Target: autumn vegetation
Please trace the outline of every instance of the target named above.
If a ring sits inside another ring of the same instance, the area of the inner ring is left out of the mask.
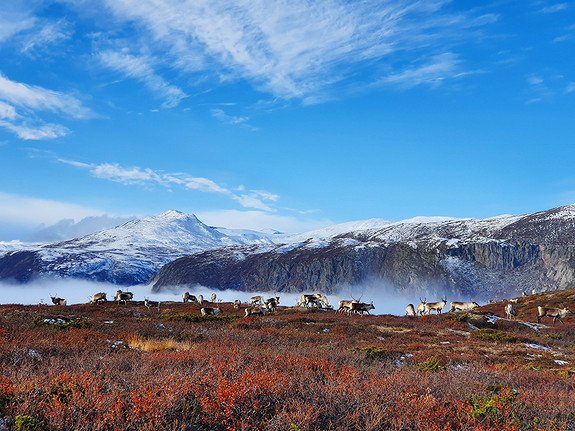
[[[564,325],[546,318],[537,326],[537,304],[574,306],[575,291],[569,290],[520,298],[518,305],[519,316],[511,321],[493,316],[504,316],[504,302],[484,306],[470,314],[450,313],[413,318],[398,316],[348,316],[330,311],[309,310],[293,307],[280,307],[274,315],[243,318],[243,309],[235,310],[232,303],[219,303],[223,315],[202,317],[198,306],[181,303],[162,303],[160,311],[145,308],[141,302],[53,306],[0,305],[0,430],[274,430],[575,430],[575,316],[566,316]]]

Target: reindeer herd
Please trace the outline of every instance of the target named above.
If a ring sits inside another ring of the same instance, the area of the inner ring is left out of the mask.
[[[262,295],[252,296],[245,306],[245,317],[268,314],[276,312],[280,301],[279,295],[265,299]],[[420,299],[420,304],[416,307],[412,304],[408,304],[406,308],[406,315],[412,317],[428,315],[433,311],[440,315],[447,304],[447,298],[437,302],[429,302],[425,299]],[[353,298],[352,300],[339,300],[336,312],[351,315],[359,315],[370,314],[370,310],[376,309],[373,302],[365,303]],[[181,298],[184,303],[195,303],[201,306],[200,313],[204,316],[217,315],[223,313],[222,308],[204,306],[209,303],[216,304],[217,297],[215,293],[211,294],[210,301],[205,300],[202,294],[196,296],[186,291]],[[313,294],[302,294],[296,304],[297,307],[312,308],[323,310],[333,310],[333,306],[329,304],[327,297],[319,293]],[[537,320],[539,324],[544,316],[551,318],[554,324],[558,321],[564,324],[563,319],[572,312],[566,307],[560,308],[554,308],[543,306],[538,306],[538,313]],[[448,312],[469,312],[480,306],[477,302],[464,302],[452,301]],[[505,308],[506,318],[510,320],[518,316],[517,302],[519,298],[508,299]],[[117,290],[113,298],[114,302],[118,304],[126,304],[134,298],[133,292]],[[106,292],[97,292],[89,300],[90,304],[108,303]],[[156,308],[160,311],[160,302],[150,300],[146,297],[143,304],[149,309]],[[52,304],[59,306],[67,306],[66,299],[50,295]],[[233,306],[236,311],[244,304],[239,300],[235,300]],[[489,300],[490,304],[497,302],[494,300]]]

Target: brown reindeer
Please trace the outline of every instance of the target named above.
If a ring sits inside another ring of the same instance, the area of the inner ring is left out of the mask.
[[[430,315],[431,311],[436,311],[437,314],[441,314],[443,309],[446,305],[447,304],[447,300],[445,299],[441,299],[443,300],[439,302],[429,303],[426,304],[426,313]]]
[[[542,317],[549,317],[553,318],[553,325],[558,319],[563,325],[564,323],[562,319],[572,312],[568,308],[564,306],[564,307],[560,309],[556,308],[550,308],[539,306],[538,309],[538,315],[537,319],[539,324]]]
[[[102,302],[107,302],[106,292],[101,292],[93,295],[90,301],[91,304],[94,304]]]

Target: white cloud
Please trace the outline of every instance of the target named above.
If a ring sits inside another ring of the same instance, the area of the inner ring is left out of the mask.
[[[565,91],[568,93],[570,93],[575,92],[575,82],[572,82],[568,84]]]
[[[124,167],[114,163],[90,164],[70,160],[58,159],[59,162],[80,168],[89,170],[94,177],[100,178],[128,185],[138,184],[141,185],[158,185],[167,188],[177,185],[184,187],[185,189],[211,193],[218,193],[229,197],[244,207],[253,208],[269,211],[275,211],[265,202],[269,201],[274,202],[278,200],[280,196],[264,191],[256,190],[248,193],[239,195],[209,179],[201,177],[195,177],[186,173],[167,173],[146,168],[136,167]]]
[[[37,20],[37,19],[32,16],[32,9],[31,5],[27,5],[22,1],[12,0],[14,1],[4,1],[0,3],[0,43],[7,41],[15,35],[23,31],[33,28]]]
[[[64,136],[69,133],[68,129],[61,125],[48,123],[38,118],[37,114],[44,111],[79,119],[91,118],[95,116],[93,112],[83,106],[79,100],[72,96],[59,92],[10,80],[0,73],[0,120],[0,126],[16,134],[20,139],[27,140],[52,139]]]
[[[166,108],[171,108],[177,106],[183,98],[188,97],[181,89],[168,83],[162,78],[155,73],[153,66],[154,60],[145,56],[137,57],[126,52],[107,51],[99,53],[100,61],[107,67],[123,73],[127,77],[136,79],[143,83],[151,90],[156,93],[165,100],[162,106]]]
[[[0,192],[0,237],[7,237],[16,232],[29,231],[41,225],[52,225],[63,219],[72,219],[79,220],[86,217],[105,214],[104,212],[97,209],[69,203],[17,195]]]
[[[446,79],[456,77],[462,74],[458,69],[458,65],[460,62],[455,54],[451,53],[445,53],[431,57],[428,63],[412,68],[404,70],[396,74],[383,77],[379,82],[383,83],[400,85],[404,87],[412,87],[423,84],[436,85]]]
[[[442,8],[449,1],[441,0],[424,2],[415,0],[396,0],[383,2],[376,0],[348,3],[335,0],[312,2],[305,0],[106,0],[106,4],[116,17],[140,28],[140,45],[163,54],[166,65],[191,73],[216,74],[222,81],[246,79],[262,90],[284,98],[298,98],[314,101],[328,100],[328,97],[317,94],[333,85],[344,82],[353,74],[357,83],[358,69],[365,70],[364,86],[379,78],[371,73],[375,62],[384,61],[389,72],[389,83],[400,77],[401,62],[391,61],[394,54],[408,52],[415,62],[424,63],[448,43],[478,37],[473,29],[488,25],[497,19],[495,15],[472,16],[463,12],[453,14]],[[438,83],[437,70],[433,68],[419,68],[418,73],[420,83]],[[452,78],[453,74],[443,73],[441,79]],[[428,71],[431,77],[423,76]]]
[[[540,77],[535,75],[531,75],[527,77],[527,80],[530,85],[539,85],[543,83],[545,81]]]
[[[544,7],[539,10],[540,13],[544,13],[547,14],[559,12],[568,9],[568,4],[566,3],[559,3],[557,4],[556,4]]]
[[[63,19],[53,22],[47,22],[36,32],[30,34],[24,38],[21,50],[24,53],[31,54],[47,46],[53,45],[71,38],[71,34],[67,31],[68,23]]]
[[[48,111],[60,114],[68,115],[74,118],[83,119],[95,116],[89,109],[84,107],[79,100],[72,96],[59,92],[43,88],[39,86],[30,85],[10,80],[0,73],[0,100],[11,104],[17,106],[34,111]]]
[[[68,134],[69,130],[62,126],[55,124],[43,124],[32,127],[25,125],[21,125],[6,121],[0,120],[0,127],[4,127],[17,135],[21,140],[33,140],[52,139],[64,136]]]
[[[195,213],[199,219],[209,225],[229,228],[232,229],[248,229],[261,231],[266,229],[271,230],[275,230],[286,233],[302,233],[326,227],[334,224],[330,219],[324,219],[302,220],[295,217],[273,214],[263,211],[220,210],[222,211],[207,211]]]

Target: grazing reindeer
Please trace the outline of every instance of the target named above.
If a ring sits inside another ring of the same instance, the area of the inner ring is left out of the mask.
[[[512,316],[517,316],[517,310],[513,302],[508,302],[505,307],[505,310],[507,319],[512,320]]]
[[[270,312],[275,312],[277,307],[279,303],[279,297],[274,297],[272,298],[266,299],[264,303]]]
[[[256,304],[260,304],[260,306],[263,302],[263,300],[262,296],[254,296],[250,298],[248,305],[251,306]]]
[[[245,317],[246,317],[254,315],[264,315],[268,313],[269,309],[264,305],[253,305],[255,306],[250,306],[245,309]]]
[[[420,303],[417,307],[416,312],[416,314],[423,315],[425,314],[427,310],[426,305],[427,305],[426,298],[422,300],[420,297]]]
[[[495,304],[497,301],[493,299],[491,299],[487,302],[490,304]]]
[[[375,307],[372,300],[371,304],[356,302],[352,302],[350,309],[351,314],[352,313],[361,314],[367,313],[369,316],[369,311],[375,309]]]
[[[93,295],[90,301],[91,304],[94,304],[102,302],[107,302],[106,292],[101,292]]]
[[[351,311],[352,303],[358,303],[359,301],[355,300],[342,300],[338,302],[338,307],[337,312],[344,312],[348,314]]]
[[[565,306],[561,309],[538,306],[538,315],[537,319],[539,324],[542,317],[549,317],[553,318],[553,325],[558,320],[564,324],[562,319],[572,312]]]
[[[415,317],[416,315],[416,311],[413,304],[408,304],[408,305],[406,308],[406,315]]]
[[[234,309],[237,310],[239,309],[241,305],[241,301],[239,300],[235,300],[234,303]]]
[[[430,311],[436,311],[437,314],[441,314],[443,309],[446,305],[447,304],[447,300],[445,299],[441,299],[443,300],[439,302],[429,303],[426,304],[426,311],[428,315],[432,312]]]
[[[478,307],[480,305],[473,301],[474,302],[460,302],[454,301],[450,303],[450,308],[449,312],[460,311],[470,311]]]
[[[320,304],[320,308],[330,308],[327,297],[319,293],[314,294],[314,295],[319,302]]]
[[[67,301],[65,299],[58,297],[52,297],[51,295],[51,300],[53,304],[53,305],[57,305],[66,306],[67,305]]]
[[[518,302],[518,298],[512,298],[514,299],[510,299],[507,301],[513,303],[517,304]]]
[[[319,300],[315,295],[311,295],[303,294],[300,298],[297,304],[297,306],[305,306],[306,308],[310,306],[314,307],[321,308],[321,304]]]
[[[159,312],[160,306],[160,302],[152,301],[151,301],[147,298],[145,298],[144,305],[149,309],[151,309],[153,307],[157,307],[157,308]]]
[[[214,316],[222,313],[222,309],[220,308],[204,307],[206,308],[201,308],[201,315],[203,316],[214,315]]]
[[[210,301],[211,303],[215,303],[217,298],[215,293],[214,292],[211,296]]]
[[[128,300],[129,301],[133,300],[133,293],[131,292],[123,292],[122,290],[118,290],[115,295],[114,297],[114,301],[126,304]]]
[[[185,292],[183,295],[183,301],[184,303],[191,302],[197,302],[197,298],[193,295],[192,296],[189,292]]]

